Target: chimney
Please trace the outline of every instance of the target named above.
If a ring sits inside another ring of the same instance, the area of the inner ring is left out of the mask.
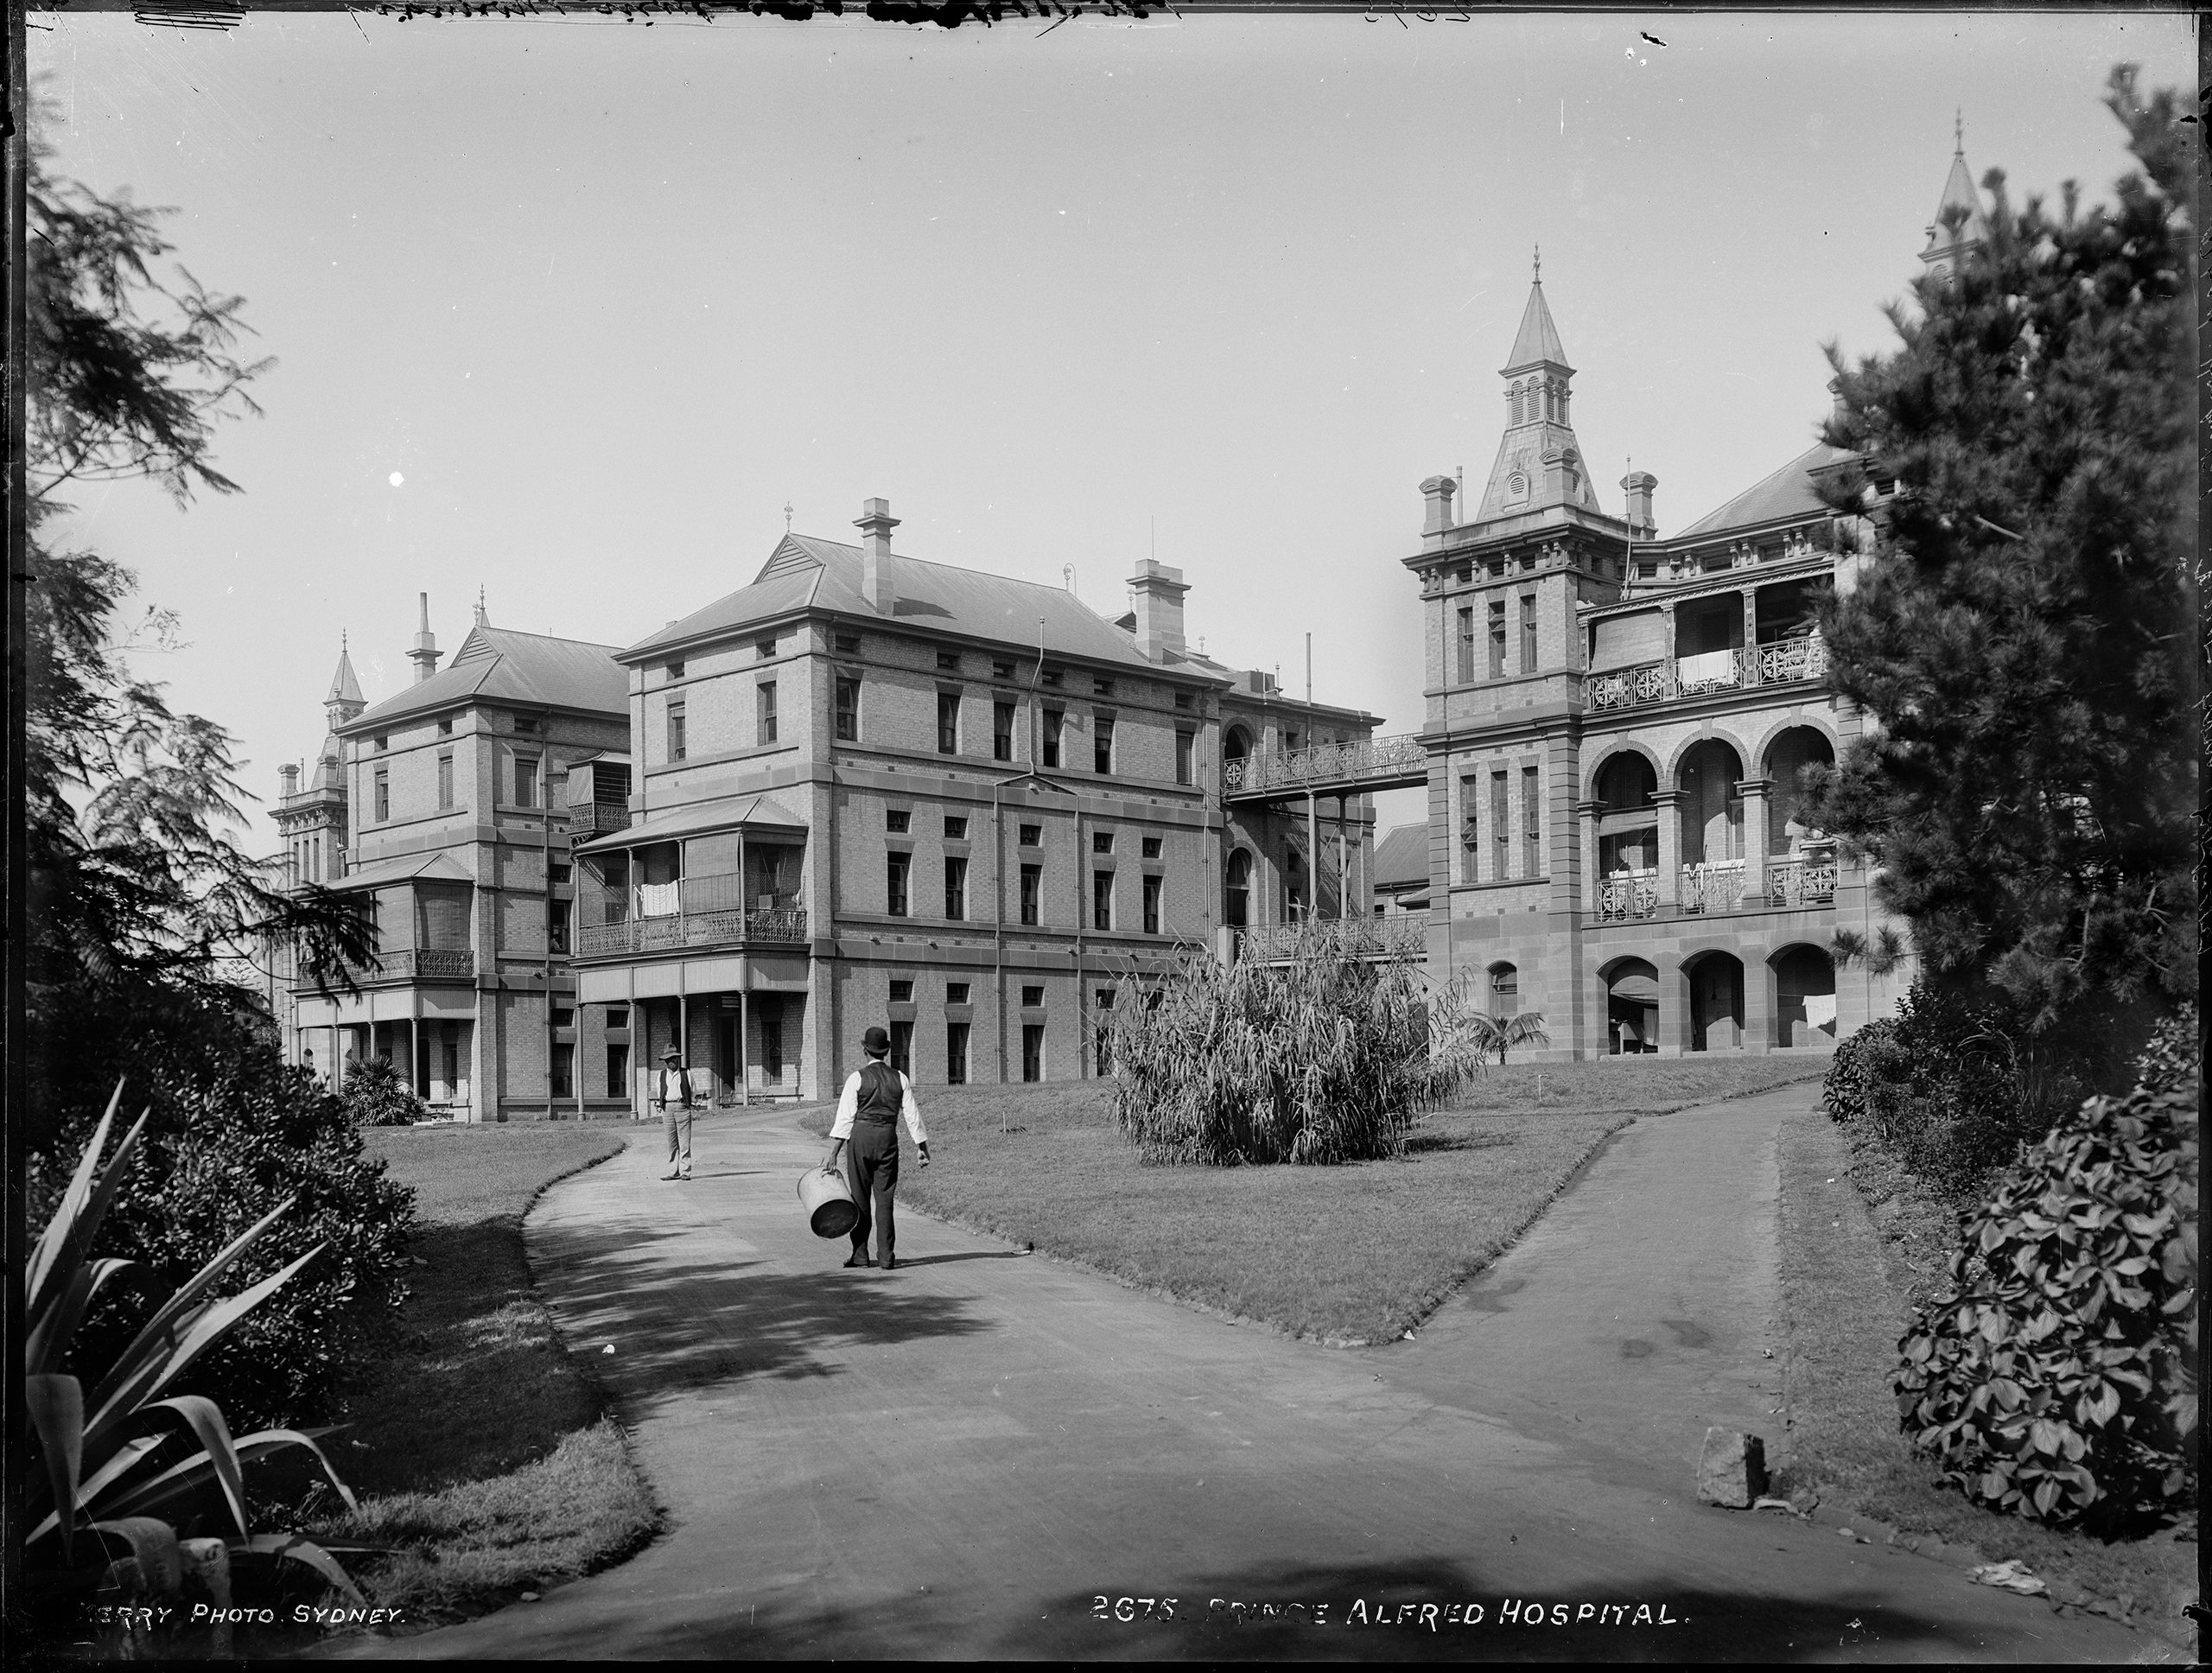
[[[1443,536],[1453,525],[1453,496],[1459,485],[1450,475],[1440,475],[1425,480],[1420,486],[1425,499],[1424,544],[1440,544]]]
[[[420,595],[420,627],[413,649],[407,654],[416,667],[415,683],[419,684],[429,678],[435,671],[442,653],[437,649],[429,626],[427,592]]]
[[[1128,583],[1135,593],[1135,634],[1138,650],[1149,662],[1164,663],[1182,658],[1185,650],[1183,599],[1189,588],[1183,580],[1181,570],[1148,558],[1140,562]]]
[[[1650,538],[1656,536],[1652,495],[1656,485],[1656,476],[1647,472],[1632,472],[1622,480],[1621,486],[1627,494],[1627,521],[1638,538]]]
[[[293,763],[284,763],[280,767],[281,797],[288,800],[298,792],[299,765]]]
[[[901,520],[890,516],[887,499],[871,498],[864,501],[862,516],[855,522],[866,537],[862,592],[869,606],[881,614],[892,614],[896,595],[891,576],[890,534]]]

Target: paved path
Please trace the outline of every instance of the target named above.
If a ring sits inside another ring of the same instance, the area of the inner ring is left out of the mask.
[[[902,1216],[900,1271],[850,1272],[802,1226],[793,1182],[822,1148],[784,1113],[744,1113],[702,1123],[698,1180],[662,1184],[650,1142],[551,1191],[527,1227],[534,1266],[565,1332],[610,1377],[671,1531],[627,1564],[475,1622],[354,1652],[446,1657],[812,1657],[2127,1660],[2139,1642],[2123,1628],[1969,1584],[1956,1569],[1772,1513],[1722,1512],[1694,1501],[1691,1464],[1709,1422],[1779,1434],[1777,1364],[1761,1354],[1774,1306],[1774,1132],[1810,1100],[1806,1087],[1638,1123],[1615,1140],[1527,1238],[1408,1344],[1335,1352],[1205,1316],[910,1214]],[[1270,1619],[1229,1606],[1306,1606]]]

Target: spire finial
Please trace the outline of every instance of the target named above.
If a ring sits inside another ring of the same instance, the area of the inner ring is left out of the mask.
[[[488,619],[486,599],[486,589],[483,584],[480,582],[480,592],[475,611],[475,620],[478,626],[488,626]]]
[[[791,531],[794,512],[792,505],[788,501],[783,509],[786,522],[787,535]]]
[[[349,650],[347,630],[341,628],[341,655],[347,654]]]
[[[1955,154],[1963,156],[1963,116],[1961,105],[1956,111],[1955,117]]]
[[[1541,248],[1539,245],[1534,247],[1532,283],[1541,284]]]

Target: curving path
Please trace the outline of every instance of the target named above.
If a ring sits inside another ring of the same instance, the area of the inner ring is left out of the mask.
[[[1777,1363],[1762,1355],[1776,1300],[1774,1133],[1811,1107],[1811,1086],[1641,1121],[1617,1137],[1529,1236],[1408,1343],[1335,1352],[1210,1318],[907,1212],[899,1272],[851,1272],[802,1225],[793,1181],[823,1148],[784,1111],[719,1116],[701,1123],[697,1180],[661,1183],[652,1140],[550,1192],[526,1228],[537,1275],[569,1338],[611,1381],[671,1532],[618,1568],[461,1627],[349,1646],[351,1655],[454,1657],[749,1657],[2128,1660],[2139,1642],[2124,1628],[1970,1584],[1954,1568],[1777,1514],[1719,1511],[1694,1502],[1693,1462],[1708,1422],[1780,1434]]]

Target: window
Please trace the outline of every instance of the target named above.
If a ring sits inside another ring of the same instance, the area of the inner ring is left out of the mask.
[[[391,818],[389,777],[387,770],[379,768],[375,771],[373,780],[373,818],[381,823]]]
[[[1054,668],[1045,668],[1041,673],[1042,683],[1047,687],[1058,688],[1063,684],[1063,671]]]
[[[454,722],[450,716],[439,719],[437,725],[437,732],[439,736],[452,736],[454,730]]]
[[[1187,729],[1179,729],[1176,735],[1175,773],[1177,785],[1188,786],[1192,784],[1195,741],[1195,734]]]
[[[1115,721],[1110,716],[1100,716],[1096,718],[1094,725],[1094,772],[1100,774],[1110,774],[1114,770],[1114,752]]]
[[[552,1052],[552,1079],[550,1096],[556,1098],[569,1098],[574,1097],[573,1073],[575,1050],[574,1043],[563,1042],[554,1045]]]
[[[1020,867],[1020,921],[1022,926],[1035,926],[1040,923],[1041,866],[1034,863],[1025,863]]]
[[[957,753],[958,747],[959,716],[961,700],[957,693],[939,693],[938,698],[938,753],[950,754]]]
[[[539,762],[537,758],[518,756],[515,760],[515,805],[520,807],[530,808],[537,805],[537,797]]]
[[[841,634],[835,635],[835,652],[843,655],[857,655],[861,649],[861,637],[857,634]]]
[[[908,878],[912,856],[902,853],[893,853],[887,856],[887,909],[888,915],[903,917],[908,915]]]
[[[1155,875],[1143,878],[1141,893],[1143,933],[1158,936],[1160,932],[1160,914],[1163,879]]]
[[[1021,1027],[1021,1054],[1022,1079],[1026,1082],[1041,1082],[1043,1078],[1043,1059],[1046,1028],[1042,1023],[1026,1023]]]
[[[1094,1040],[1094,1056],[1096,1073],[1103,1077],[1111,1072],[1111,1014],[1115,998],[1115,989],[1101,989],[1095,992],[1096,1020]]]
[[[949,982],[946,985],[946,1004],[952,1006],[968,1005],[970,1002],[970,983],[964,982]]]
[[[569,937],[571,901],[556,900],[550,902],[549,926],[549,948],[554,953],[567,953],[569,950]]]
[[[889,983],[889,1002],[894,1003],[912,1002],[913,996],[913,983],[912,979],[892,979]]]
[[[1147,859],[1158,859],[1162,856],[1163,838],[1158,836],[1144,836],[1141,840],[1141,856]]]
[[[963,857],[949,856],[944,862],[944,917],[950,920],[965,919],[968,860]]]
[[[1094,830],[1092,836],[1092,851],[1096,854],[1110,854],[1114,851],[1115,836],[1111,831]]]
[[[1174,697],[1175,707],[1179,710],[1189,711],[1194,708],[1194,694],[1185,691],[1178,691]]]
[[[1460,802],[1461,821],[1459,838],[1463,851],[1464,881],[1469,883],[1478,881],[1481,820],[1479,811],[1481,787],[1478,775],[1468,774],[1460,779]]]
[[[891,1049],[888,1057],[889,1066],[899,1073],[912,1075],[912,1046],[913,1027],[912,1021],[893,1021],[888,1025]]]
[[[1015,663],[1010,659],[994,659],[993,674],[995,678],[1001,680],[1010,680],[1015,677]]]
[[[760,1040],[760,1059],[764,1078],[772,1084],[780,1084],[785,1065],[784,1048],[784,1012],[780,996],[763,995],[753,1002]]]
[[[1097,869],[1093,874],[1093,928],[1098,931],[1111,931],[1113,927],[1113,889],[1115,873],[1109,869]]]
[[[1243,928],[1249,924],[1251,856],[1248,851],[1239,849],[1231,855],[1226,871],[1225,923],[1231,927]]]
[[[1043,985],[1024,985],[1020,989],[1022,1007],[1026,1008],[1041,1008],[1045,1003]]]
[[[1047,708],[1043,712],[1043,767],[1056,768],[1061,765],[1060,755],[1061,734],[1065,721],[1065,711]]]
[[[438,806],[442,811],[449,810],[454,806],[454,756],[449,753],[443,753],[437,757],[437,782]]]
[[[1489,607],[1489,678],[1503,678],[1505,672],[1506,628],[1504,604],[1503,601],[1492,601]]]
[[[944,836],[949,840],[963,840],[967,838],[969,821],[966,816],[946,816],[944,824]]]
[[[1494,854],[1492,881],[1503,881],[1510,875],[1510,828],[1509,818],[1507,773],[1497,770],[1491,774],[1490,821]]]
[[[525,716],[516,716],[512,722],[512,729],[518,734],[535,734],[538,729],[538,722],[534,717]]]
[[[1025,847],[1038,847],[1041,845],[1041,824],[1023,824],[1018,827],[1018,845]]]
[[[776,636],[763,636],[756,641],[756,660],[772,660],[778,653],[779,641]]]
[[[1532,878],[1544,875],[1541,853],[1541,810],[1539,788],[1539,768],[1529,767],[1522,769],[1522,782],[1523,854],[1523,874]]]
[[[551,1009],[551,1023],[556,1029],[573,1028],[575,1025],[575,1011],[573,1007],[556,1006]]]
[[[1521,673],[1534,674],[1537,666],[1537,637],[1536,600],[1535,595],[1523,595],[1520,601],[1520,635]]]
[[[962,662],[958,652],[940,651],[936,653],[936,665],[938,671],[957,672]]]
[[[626,1043],[609,1043],[605,1046],[606,1064],[605,1095],[609,1098],[629,1097],[629,1069],[630,1046]]]
[[[1300,747],[1301,735],[1295,728],[1287,728],[1283,734],[1283,748],[1287,752],[1294,752]]]
[[[1011,761],[1014,757],[1013,747],[1015,707],[1011,702],[996,702],[993,707],[993,759],[999,761]]]
[[[1507,1018],[1518,1013],[1517,968],[1510,964],[1502,964],[1493,967],[1489,973],[1492,1015]]]
[[[757,744],[764,747],[777,742],[778,736],[777,684],[772,681],[760,683],[756,687]]]
[[[630,1023],[630,1011],[627,1006],[608,1006],[606,1009],[604,1027],[609,1030],[626,1029]]]
[[[887,833],[902,835],[909,832],[911,817],[910,811],[902,809],[887,809],[886,813],[886,829]]]
[[[1456,612],[1457,629],[1457,684],[1471,684],[1475,678],[1475,651],[1474,612],[1471,606],[1459,607]]]
[[[1097,677],[1094,681],[1094,694],[1102,697],[1112,697],[1115,691],[1115,683],[1111,678]]]
[[[667,680],[671,682],[682,679],[685,673],[685,663],[680,660],[673,660],[664,665],[664,676]]]
[[[667,759],[672,762],[683,760],[686,757],[685,718],[684,706],[681,701],[671,701],[666,708],[666,731]]]
[[[376,752],[382,753],[387,750],[389,747],[389,737],[383,735],[374,737],[373,745]]]
[[[968,1076],[970,1025],[963,1021],[948,1022],[946,1032],[947,1047],[947,1085],[960,1085],[967,1083]]]
[[[858,677],[841,675],[835,680],[835,735],[837,740],[848,741],[857,741],[861,682]]]

